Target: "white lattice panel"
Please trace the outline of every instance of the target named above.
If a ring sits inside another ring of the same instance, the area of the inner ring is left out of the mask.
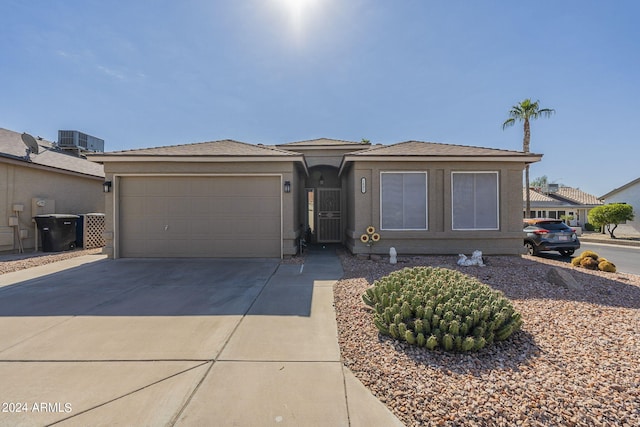
[[[83,235],[84,249],[96,248],[105,246],[105,241],[103,235],[105,227],[105,215],[97,213],[98,214],[85,214],[84,218]]]

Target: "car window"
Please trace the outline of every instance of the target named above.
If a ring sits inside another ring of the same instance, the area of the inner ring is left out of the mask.
[[[565,224],[561,222],[541,222],[537,224],[540,227],[550,231],[571,231],[570,227],[569,227]]]

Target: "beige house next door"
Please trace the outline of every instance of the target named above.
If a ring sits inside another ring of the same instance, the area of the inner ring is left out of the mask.
[[[281,224],[281,176],[122,176],[119,180],[117,196],[119,200],[117,214],[119,220],[117,243],[119,257],[280,257],[282,249]]]

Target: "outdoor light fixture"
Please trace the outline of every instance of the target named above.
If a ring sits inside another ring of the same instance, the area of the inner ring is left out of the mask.
[[[324,185],[324,178],[322,174],[321,174],[319,179],[319,183],[321,186]]]
[[[105,181],[103,184],[103,191],[104,193],[108,193],[111,191],[112,183],[111,181]]]
[[[284,184],[284,192],[286,193],[290,193],[291,191],[291,182],[289,181],[285,181]]]
[[[361,193],[364,194],[366,193],[366,179],[367,178],[363,177],[361,179]]]

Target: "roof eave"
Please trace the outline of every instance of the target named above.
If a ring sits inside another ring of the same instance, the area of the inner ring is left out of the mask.
[[[34,162],[30,162],[23,159],[17,159],[12,157],[4,156],[0,156],[5,163],[47,171],[69,175],[78,176],[86,178],[96,179],[100,180],[104,179],[104,175],[97,175],[80,172]]]

